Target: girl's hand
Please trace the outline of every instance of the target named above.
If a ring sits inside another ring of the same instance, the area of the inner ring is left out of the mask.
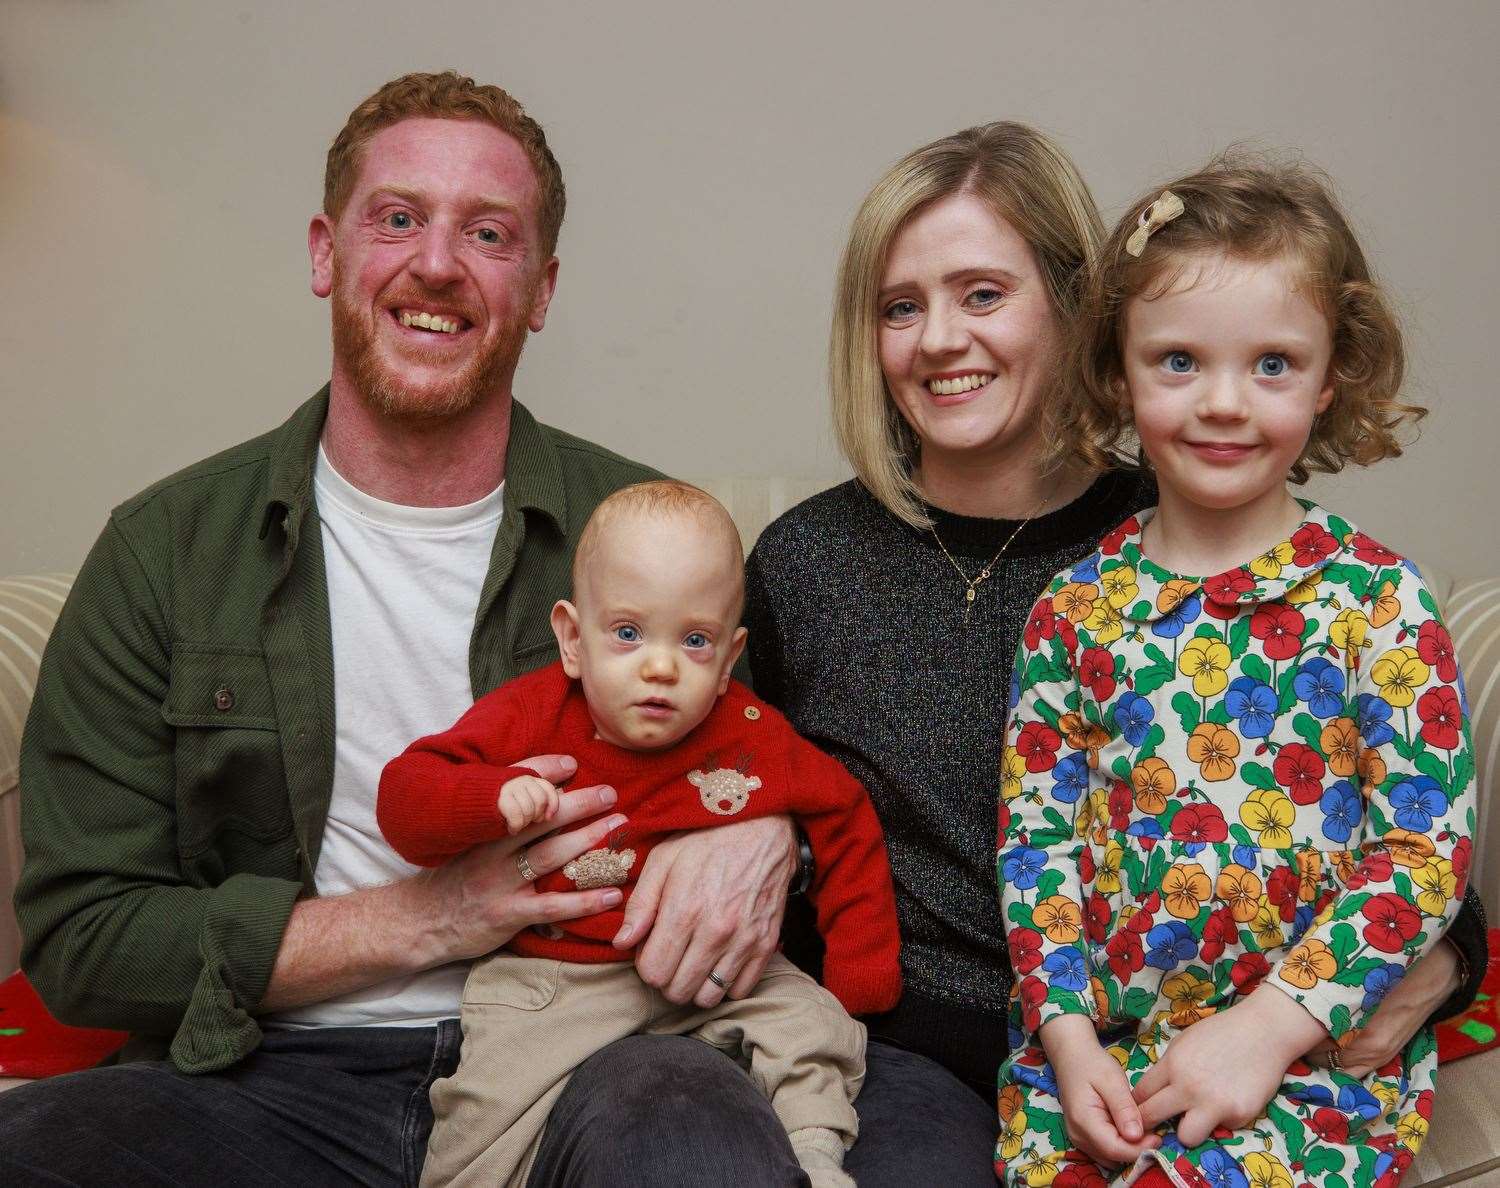
[[[1051,1020],[1041,1028],[1042,1042],[1054,1070],[1069,1142],[1101,1165],[1132,1163],[1144,1151],[1154,1149],[1160,1144],[1159,1136],[1148,1134],[1124,1072],[1117,1060],[1100,1045],[1091,1021],[1083,1015],[1066,1015]]]
[[[1192,1148],[1206,1141],[1217,1127],[1242,1128],[1257,1120],[1278,1089],[1290,1064],[1326,1032],[1311,1014],[1270,983],[1264,983],[1258,990],[1229,1009],[1204,1018],[1173,1038],[1160,1060],[1140,1078],[1133,1091],[1145,1126],[1151,1128],[1180,1115],[1175,1132],[1183,1146]]]

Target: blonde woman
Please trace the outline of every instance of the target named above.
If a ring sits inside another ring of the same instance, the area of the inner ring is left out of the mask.
[[[1000,783],[1022,774],[998,769],[1013,661],[1031,607],[1050,576],[1089,555],[1102,535],[1156,498],[1140,472],[1046,468],[1043,413],[1056,380],[1058,351],[1076,313],[1080,275],[1103,235],[1090,190],[1062,150],[1033,128],[1001,121],[946,137],[909,153],[878,181],[857,212],[839,273],[831,340],[830,381],[838,440],[857,478],[800,504],[765,531],[749,560],[746,619],[755,689],[786,712],[798,731],[835,755],[869,788],[885,830],[897,892],[906,993],[896,1010],[872,1019],[859,1140],[845,1163],[862,1187],[915,1183],[993,1184],[995,1073],[1010,1046],[1008,1009],[1012,979],[998,899],[995,832]],[[1434,1008],[1458,1009],[1473,997],[1455,948],[1444,945],[1394,989],[1369,1029],[1342,1051],[1344,1067],[1372,1067],[1396,1052]],[[1471,904],[1452,935],[1477,976],[1485,967],[1482,918]],[[792,919],[788,952],[815,964],[811,931]]]

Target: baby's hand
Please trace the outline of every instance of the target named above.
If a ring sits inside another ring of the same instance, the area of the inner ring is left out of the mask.
[[[1106,1165],[1131,1163],[1144,1151],[1158,1147],[1161,1138],[1147,1132],[1121,1064],[1100,1044],[1091,1022],[1083,1015],[1068,1015],[1051,1020],[1043,1027],[1044,1045],[1055,1074],[1069,1142],[1098,1163]]]
[[[559,802],[559,792],[553,784],[539,776],[526,775],[512,778],[503,785],[498,800],[498,807],[510,834],[514,835],[536,822],[550,820],[556,813]]]
[[[1311,1046],[1318,1034],[1327,1036],[1321,1025],[1301,1006],[1268,982],[1233,1007],[1202,1019],[1174,1038],[1159,1062],[1143,1075],[1133,1090],[1145,1126],[1150,1128],[1181,1114],[1176,1130],[1177,1138],[1186,1147],[1194,1147],[1206,1141],[1217,1127],[1243,1128],[1255,1121],[1278,1090],[1291,1063]]]

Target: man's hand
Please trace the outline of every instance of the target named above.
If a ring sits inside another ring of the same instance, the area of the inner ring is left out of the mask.
[[[624,922],[613,943],[622,949],[645,938],[635,958],[641,979],[660,990],[670,1002],[710,1007],[726,996],[742,999],[752,991],[777,944],[787,892],[798,861],[795,831],[789,816],[774,816],[680,834],[656,846],[649,855],[626,908]],[[708,979],[711,972],[724,982],[723,987]]]
[[[1125,1074],[1117,1060],[1101,1046],[1091,1021],[1084,1015],[1064,1015],[1051,1020],[1042,1027],[1041,1036],[1056,1078],[1069,1142],[1100,1164],[1130,1164],[1144,1151],[1155,1149],[1160,1143],[1160,1137],[1147,1131]]]
[[[1389,1063],[1400,1054],[1429,1017],[1459,987],[1458,954],[1451,944],[1440,943],[1417,960],[1387,993],[1379,1008],[1362,1027],[1350,1032],[1337,1044],[1326,1036],[1305,1055],[1309,1063],[1326,1064],[1329,1050],[1338,1046],[1340,1068],[1351,1076],[1361,1078]]]
[[[1291,1063],[1326,1031],[1312,1015],[1268,981],[1231,1008],[1202,1019],[1173,1038],[1160,1060],[1139,1079],[1133,1092],[1147,1129],[1180,1115],[1176,1130],[1179,1141],[1188,1148],[1204,1143],[1218,1126],[1245,1127],[1258,1118],[1278,1089]]]
[[[514,777],[502,786],[498,800],[498,810],[506,822],[508,830],[513,836],[534,823],[549,821],[556,815],[559,802],[559,791],[553,783],[539,776],[528,775]]]
[[[336,997],[392,978],[494,951],[524,927],[593,915],[619,905],[620,889],[540,893],[522,875],[516,856],[524,849],[529,867],[538,876],[559,869],[573,858],[602,845],[626,819],[618,813],[568,832],[568,826],[611,808],[617,800],[613,788],[598,786],[563,792],[554,819],[534,825],[513,836],[473,848],[443,866],[400,881],[342,895],[304,899],[294,906],[266,989],[256,1008],[258,1014],[284,1010]],[[570,757],[553,755],[530,758],[523,763],[553,784],[567,780],[577,767]]]

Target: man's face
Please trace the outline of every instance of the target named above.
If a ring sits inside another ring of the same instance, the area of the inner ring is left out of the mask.
[[[537,215],[538,183],[520,144],[490,124],[473,121],[413,118],[383,129],[370,140],[351,196],[336,223],[320,213],[308,231],[315,294],[333,297],[334,377],[349,384],[379,413],[405,419],[433,419],[455,414],[508,389],[528,330],[541,331],[555,284],[557,260],[542,256]]]

